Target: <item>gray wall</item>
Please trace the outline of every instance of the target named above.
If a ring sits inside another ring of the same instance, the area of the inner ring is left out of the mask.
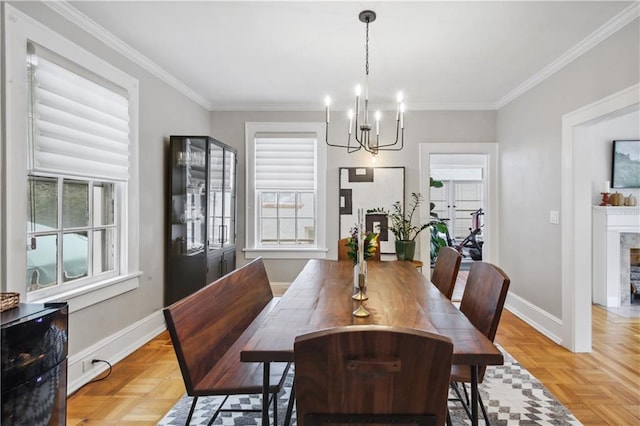
[[[164,229],[165,167],[168,136],[172,134],[210,134],[210,115],[208,111],[179,93],[162,81],[136,65],[40,3],[13,3],[14,6],[85,49],[139,80],[140,93],[139,117],[140,227],[139,231],[140,245],[140,268],[143,273],[139,287],[135,290],[74,313],[70,317],[70,356],[75,353],[121,330],[159,310],[163,305],[164,265]]]
[[[638,83],[640,74],[638,42],[640,36],[638,19],[631,23],[532,89],[498,111],[497,120],[497,134],[500,147],[500,253],[501,265],[511,278],[510,293],[514,293],[554,316],[562,319],[561,278],[561,226],[549,224],[549,210],[561,210],[561,138],[562,116],[579,108]]]
[[[338,223],[338,168],[343,167],[366,166],[405,166],[405,197],[412,192],[425,192],[428,186],[419,182],[419,143],[476,143],[496,141],[496,111],[408,111],[405,116],[405,148],[398,152],[385,152],[378,155],[374,165],[371,161],[372,156],[363,152],[347,154],[345,149],[328,147],[327,156],[328,167],[326,176],[327,194],[326,212],[327,216],[327,243],[329,251],[327,257],[333,259],[337,258]],[[244,223],[246,154],[245,149],[245,122],[271,122],[324,121],[324,112],[212,112],[212,136],[237,148],[239,160],[238,165],[238,265],[247,262],[241,250],[245,245]],[[284,282],[292,282],[307,260],[264,260],[271,281]],[[345,113],[335,111],[331,115],[330,137],[333,143],[343,143],[346,139],[347,118]],[[383,113],[383,117],[391,117],[389,121],[383,121],[381,125],[381,140],[383,140],[385,129],[393,129],[395,113]],[[420,238],[424,238],[427,234],[423,233]]]

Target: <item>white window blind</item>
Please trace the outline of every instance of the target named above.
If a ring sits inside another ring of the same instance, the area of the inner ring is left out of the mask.
[[[31,129],[29,167],[31,172],[44,172],[97,177],[125,181],[129,178],[129,147],[130,139],[129,116],[129,103],[125,90],[33,43],[29,42],[28,48],[29,54],[31,110]]]
[[[316,148],[317,138],[313,137],[306,137],[302,135],[294,137],[283,137],[276,134],[271,135],[265,134],[257,134],[255,141],[255,182],[257,190],[315,190],[316,158]]]

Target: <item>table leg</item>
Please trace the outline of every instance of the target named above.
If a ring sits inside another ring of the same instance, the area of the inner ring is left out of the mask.
[[[292,416],[293,407],[295,402],[295,378],[292,384],[287,410],[284,423],[284,426],[290,426],[290,424]]]
[[[266,426],[270,425],[269,414],[269,395],[270,373],[270,362],[263,362],[263,380],[262,403],[262,425]]]
[[[478,426],[478,365],[470,365],[471,379],[471,418],[472,426]]]

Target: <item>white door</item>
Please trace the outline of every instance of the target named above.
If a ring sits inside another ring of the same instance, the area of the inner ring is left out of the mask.
[[[450,238],[457,242],[461,241],[468,236],[472,227],[472,214],[479,209],[484,209],[483,181],[448,180],[444,180],[442,188],[431,188],[430,199],[435,205],[433,212],[437,213],[439,218],[446,219],[447,226],[449,230]]]

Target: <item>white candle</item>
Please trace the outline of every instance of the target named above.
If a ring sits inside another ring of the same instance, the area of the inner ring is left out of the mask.
[[[610,181],[605,181],[604,184],[603,191],[601,192],[608,193],[610,192]]]
[[[404,116],[404,112],[405,108],[403,103],[401,103],[400,108],[400,125],[401,129],[404,129],[404,122],[403,118]]]
[[[359,208],[358,211],[358,261],[361,266],[364,260],[364,237],[363,220],[364,212],[362,208]]]
[[[354,115],[353,110],[349,110],[348,114],[349,120],[348,134],[351,135],[352,131],[353,121],[353,117]]]
[[[330,121],[330,117],[329,108],[331,101],[330,97],[328,95],[325,99],[326,111],[326,123],[329,123]]]
[[[379,131],[380,123],[381,114],[380,111],[376,111],[375,117],[376,119],[376,135],[379,135]]]

